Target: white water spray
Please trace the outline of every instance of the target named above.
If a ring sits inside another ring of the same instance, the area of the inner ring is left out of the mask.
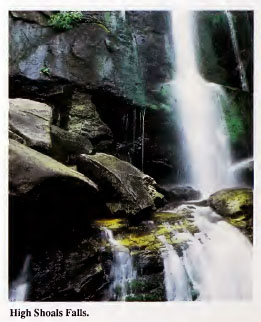
[[[186,301],[191,300],[191,293],[188,282],[185,270],[181,259],[178,255],[174,249],[172,245],[168,244],[164,236],[158,236],[159,240],[162,242],[165,247],[162,251],[162,255],[164,266],[164,279],[166,292],[166,296],[168,301]]]
[[[249,91],[245,69],[241,59],[238,43],[236,33],[234,26],[232,15],[229,11],[225,11],[227,18],[230,30],[231,37],[233,45],[234,52],[237,62],[240,75],[241,86],[243,91]]]
[[[186,270],[192,282],[194,288],[199,294],[198,300],[249,300],[252,296],[252,246],[248,239],[237,229],[226,222],[209,208],[196,207],[193,214],[195,224],[201,232],[194,235],[190,235],[189,247],[183,253]]]
[[[220,99],[224,94],[222,88],[216,84],[210,83],[204,80],[199,73],[197,65],[193,32],[195,29],[192,13],[188,11],[177,11],[172,11],[172,21],[173,37],[175,52],[176,75],[173,85],[174,95],[177,99],[177,106],[183,128],[184,136],[186,147],[186,154],[185,158],[190,172],[191,183],[206,196],[215,191],[222,188],[231,186],[231,179],[228,173],[228,169],[231,163],[229,142],[221,106]]]
[[[113,261],[110,274],[113,281],[112,282],[110,288],[110,298],[114,300],[120,300],[124,301],[128,293],[128,287],[130,286],[130,282],[136,277],[136,273],[133,267],[132,258],[127,248],[119,244],[120,243],[116,240],[114,238],[112,231],[106,228],[102,228],[104,229],[106,238],[113,248]]]
[[[200,232],[193,235],[185,229],[183,233],[172,232],[177,239],[183,238],[187,239],[187,246],[183,248],[183,254],[179,257],[172,245],[168,244],[163,236],[159,237],[165,247],[162,256],[164,264],[164,277],[167,300],[183,300],[188,301],[192,299],[192,293],[197,296],[197,300],[250,300],[252,296],[252,245],[248,240],[239,230],[222,220],[222,217],[213,212],[210,208],[206,207],[196,207],[192,214],[194,218],[194,224],[199,228]]]
[[[22,269],[17,279],[12,283],[10,291],[9,300],[12,301],[24,301],[27,299],[28,291],[29,291],[28,274],[31,259],[31,255],[27,255]]]

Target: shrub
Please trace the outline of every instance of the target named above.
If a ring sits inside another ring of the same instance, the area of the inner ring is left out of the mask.
[[[77,11],[62,11],[62,12],[51,15],[48,24],[55,29],[60,30],[67,30],[71,29],[78,23],[82,20],[83,20],[83,15],[81,12]]]
[[[42,75],[50,76],[50,68],[45,65],[42,69],[41,67],[40,73],[44,74]]]

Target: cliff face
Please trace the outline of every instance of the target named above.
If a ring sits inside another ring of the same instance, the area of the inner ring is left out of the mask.
[[[165,301],[162,250],[162,234],[171,244],[170,231],[195,233],[199,230],[190,223],[194,206],[186,205],[186,209],[168,213],[177,203],[201,197],[199,192],[188,186],[173,186],[172,183],[184,183],[185,172],[182,155],[184,143],[181,139],[184,130],[175,107],[178,98],[174,97],[171,81],[175,80],[175,55],[172,34],[171,13],[166,11],[82,12],[82,20],[67,30],[58,30],[49,24],[54,11],[11,11],[10,16],[9,50],[10,94],[9,122],[10,148],[9,158],[10,202],[10,283],[16,282],[25,258],[30,254],[31,262],[25,282],[30,284],[29,300],[49,300],[109,300],[121,298],[120,290],[115,287],[114,296],[110,295],[113,278],[111,274],[117,251],[130,252],[137,275],[130,285],[133,294],[125,299],[131,301]],[[252,33],[252,16],[250,12],[233,12],[234,25],[238,36],[238,45],[250,92],[242,91],[237,60],[233,50],[228,22],[223,12],[199,12],[195,15],[198,35],[196,43],[200,73],[208,81],[222,85],[227,98],[223,105],[234,160],[252,156],[252,58],[253,50]],[[251,235],[252,221],[250,211],[246,215],[242,207],[240,223],[233,217],[230,222]],[[174,241],[173,246],[179,254],[188,246],[181,241]],[[168,200],[171,204],[157,212]],[[188,95],[193,95],[193,88],[188,88]],[[196,292],[191,298],[198,298]]]
[[[183,173],[177,174],[177,168],[183,169],[180,154],[182,147],[179,139],[181,127],[173,105],[175,98],[171,96],[171,89],[168,84],[175,76],[175,67],[170,12],[164,11],[92,12],[83,12],[84,19],[70,30],[58,31],[48,25],[49,18],[53,12],[33,12],[10,12],[10,97],[15,98],[22,97],[44,102],[53,107],[54,124],[70,131],[76,131],[71,123],[83,125],[77,129],[89,138],[87,126],[93,118],[93,108],[97,111],[100,123],[108,126],[109,130],[104,130],[91,140],[97,151],[113,153],[123,159],[131,162],[141,168],[142,132],[141,112],[146,109],[145,124],[145,139],[144,168],[147,173],[154,176],[158,179],[179,181]],[[241,92],[240,78],[235,55],[233,51],[229,26],[224,13],[218,12],[198,12],[196,16],[198,36],[198,59],[202,75],[208,80],[225,86],[232,103],[238,107],[232,114],[226,113],[230,131],[234,159],[246,157],[252,153],[251,121],[246,114],[251,110],[252,98]],[[251,93],[252,87],[252,13],[234,12],[234,18],[239,37],[239,45]]]

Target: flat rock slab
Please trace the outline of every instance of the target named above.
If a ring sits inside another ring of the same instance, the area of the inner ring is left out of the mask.
[[[51,138],[50,127],[52,115],[52,111],[51,107],[43,103],[26,99],[16,98],[18,99],[10,99],[9,114],[9,124],[10,130],[24,140],[24,143],[28,146],[44,152],[49,151],[52,145]]]

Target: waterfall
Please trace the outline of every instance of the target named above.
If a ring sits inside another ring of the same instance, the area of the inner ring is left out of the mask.
[[[175,54],[176,74],[173,83],[173,87],[174,95],[177,99],[177,112],[181,120],[183,127],[183,136],[186,151],[184,156],[184,160],[191,183],[205,195],[207,195],[221,188],[228,187],[232,185],[231,179],[227,172],[231,164],[229,141],[221,104],[221,97],[225,99],[225,94],[220,85],[207,82],[200,75],[197,65],[193,32],[195,28],[193,16],[189,11],[181,11],[177,10],[172,12],[172,30]]]
[[[164,236],[158,236],[159,240],[164,244],[165,248],[162,252],[162,256],[164,265],[164,278],[166,293],[166,297],[168,301],[184,301],[191,300],[191,293],[188,282],[186,273],[181,259],[177,253],[174,249],[172,245],[168,244]]]
[[[104,227],[105,235],[108,241],[111,245],[113,249],[113,261],[111,269],[110,276],[112,280],[110,287],[110,299],[115,300],[120,300],[124,301],[126,297],[130,292],[130,282],[136,277],[136,273],[133,267],[132,258],[127,248],[119,244],[114,238],[112,231]]]
[[[121,19],[122,17],[123,22],[125,22],[126,18],[126,11],[125,10],[121,10],[120,13]]]
[[[252,245],[244,235],[237,229],[226,222],[209,208],[196,207],[194,214],[195,223],[201,231],[190,238],[189,247],[185,250],[183,255],[186,269],[194,287],[199,293],[199,300],[239,300],[251,299],[252,289]]]
[[[164,264],[165,284],[166,294],[168,300],[191,300],[191,296],[192,292],[198,296],[196,300],[247,300],[251,299],[252,289],[252,248],[251,244],[248,240],[239,230],[222,220],[222,218],[207,207],[195,207],[193,214],[194,220],[194,224],[199,228],[200,232],[193,235],[187,231],[183,233],[174,232],[176,239],[182,235],[187,235],[187,246],[183,247],[182,254],[179,258],[172,246],[167,244],[165,239],[161,238],[162,243],[165,245],[165,250],[162,254]]]
[[[132,132],[133,136],[132,134],[133,138],[132,139],[133,143],[132,146],[133,150],[133,154],[135,151],[135,147],[136,131],[136,117],[137,119],[136,112],[137,114],[136,109],[135,107],[133,110],[133,122],[132,126],[133,132],[132,130],[133,134]]]
[[[247,79],[243,63],[242,62],[239,49],[236,33],[234,26],[233,19],[231,12],[227,11],[225,11],[227,18],[229,26],[231,36],[234,52],[237,62],[240,75],[241,86],[243,91],[249,91],[248,86]]]
[[[30,265],[31,257],[30,255],[27,255],[24,262],[23,267],[18,277],[12,284],[10,290],[9,300],[12,301],[24,301],[27,299],[29,288],[28,277],[28,273]]]
[[[144,168],[144,143],[145,127],[145,119],[146,109],[144,108],[141,112],[142,127],[141,144],[141,150],[142,154],[141,161],[141,169],[143,172]]]

